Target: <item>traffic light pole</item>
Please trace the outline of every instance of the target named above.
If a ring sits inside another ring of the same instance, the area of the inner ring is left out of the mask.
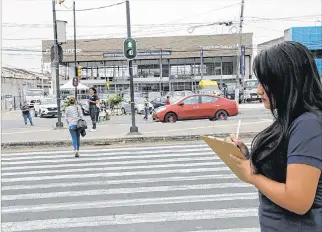
[[[59,63],[58,44],[57,25],[56,17],[55,0],[52,0],[53,15],[53,19],[54,37],[54,60],[55,68],[56,84],[57,102],[58,117],[58,121],[56,124],[56,128],[62,128],[63,126],[63,124],[61,120],[61,111],[60,92],[59,73]]]
[[[131,105],[131,111],[132,125],[130,128],[130,134],[138,134],[138,127],[136,126],[135,117],[135,112],[134,93],[134,89],[133,70],[133,61],[131,58],[128,62],[129,66],[130,85],[130,89]],[[126,9],[127,27],[127,37],[130,38],[131,38],[131,30],[130,11],[130,5],[129,0],[126,0]]]
[[[73,1],[73,13],[74,21],[73,19],[74,23],[73,21],[74,27],[74,61],[75,69],[74,67],[75,71],[75,76],[78,76],[77,69],[76,71],[77,64],[76,46],[77,47],[76,41],[77,43],[76,38],[76,16],[75,1]],[[77,103],[77,85],[75,88],[75,100]]]

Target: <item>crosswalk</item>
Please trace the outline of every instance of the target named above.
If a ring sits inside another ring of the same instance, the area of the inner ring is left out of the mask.
[[[258,195],[255,188],[245,183],[240,182],[211,150],[208,146],[202,143],[182,144],[164,146],[115,148],[94,150],[82,150],[80,159],[74,158],[71,151],[37,152],[2,154],[2,204],[1,215],[3,232],[16,231],[49,232],[101,232],[105,231],[120,232],[259,232],[258,217]]]

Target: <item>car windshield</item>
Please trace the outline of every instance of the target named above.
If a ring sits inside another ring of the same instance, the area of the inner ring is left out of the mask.
[[[42,105],[52,104],[56,104],[56,100],[54,99],[45,99],[41,100],[41,102]]]

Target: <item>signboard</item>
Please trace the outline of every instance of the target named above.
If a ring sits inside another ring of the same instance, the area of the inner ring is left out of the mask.
[[[78,86],[79,82],[79,78],[78,77],[74,77],[72,82],[74,87],[76,88]]]
[[[243,80],[245,76],[245,46],[241,46],[241,55],[240,60],[241,58],[240,63],[240,75],[241,73]]]
[[[173,53],[170,51],[162,51],[162,53],[159,51],[138,51],[137,54],[137,56],[160,56],[160,55],[165,56],[169,56]],[[103,53],[103,57],[106,58],[120,57],[124,57],[124,56],[123,52],[109,52],[107,53]]]

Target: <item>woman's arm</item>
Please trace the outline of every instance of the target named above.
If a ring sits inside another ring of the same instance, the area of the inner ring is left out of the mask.
[[[279,183],[268,178],[262,175],[257,175],[253,174],[249,160],[244,160],[234,157],[245,176],[246,182],[252,184],[268,198],[276,204],[284,208],[297,214],[304,214],[311,208],[315,198],[322,168],[322,125],[321,121],[311,116],[310,117],[297,120],[290,129],[288,144],[287,165],[287,174],[285,183]]]
[[[254,175],[252,183],[256,188],[272,201],[276,204],[288,210],[301,215],[306,213],[311,207],[315,198],[318,183],[321,175],[321,171],[319,168],[311,166],[304,164],[290,164],[287,168],[287,176],[286,183],[279,183],[275,181],[271,180],[266,177],[262,175]]]

